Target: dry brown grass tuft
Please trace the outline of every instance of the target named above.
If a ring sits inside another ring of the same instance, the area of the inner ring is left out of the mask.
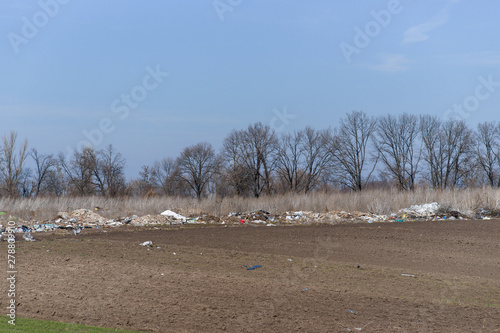
[[[354,192],[349,192],[298,194],[290,194],[252,198],[231,197],[222,199],[213,197],[200,200],[174,197],[130,198],[83,197],[79,198],[62,197],[58,198],[14,199],[4,198],[0,199],[0,210],[7,213],[0,218],[5,219],[10,215],[25,220],[49,220],[54,218],[59,211],[71,211],[83,208],[87,209],[104,208],[97,213],[108,218],[116,218],[134,215],[157,214],[167,209],[175,211],[185,215],[198,215],[202,213],[218,216],[226,215],[232,212],[243,212],[261,209],[274,213],[281,213],[287,211],[305,210],[318,212],[333,211],[354,211],[369,212],[377,214],[388,214],[413,205],[433,202],[437,202],[446,209],[457,210],[465,213],[481,209],[485,209],[495,213],[500,213],[500,189],[483,188],[485,189],[446,190],[442,191],[424,189],[419,189],[413,192],[402,192],[395,190],[369,190],[358,193]]]

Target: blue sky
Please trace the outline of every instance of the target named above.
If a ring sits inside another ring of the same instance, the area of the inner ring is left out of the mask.
[[[53,153],[70,150],[92,140],[97,150],[111,143],[127,158],[127,176],[135,176],[143,165],[168,156],[176,157],[184,147],[206,140],[218,148],[232,129],[240,129],[259,121],[274,127],[279,132],[293,131],[309,125],[319,129],[336,126],[340,118],[352,110],[361,110],[370,115],[409,113],[428,114],[465,119],[472,127],[481,121],[497,120],[500,103],[500,19],[500,1],[431,1],[391,0],[379,1],[217,0],[213,1],[133,0],[112,1],[82,0],[3,0],[0,4],[0,26],[2,37],[0,44],[0,136],[14,130],[42,153]]]

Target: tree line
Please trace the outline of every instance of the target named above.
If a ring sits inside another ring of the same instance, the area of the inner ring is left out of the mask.
[[[443,120],[436,116],[406,114],[371,117],[360,111],[352,111],[341,118],[337,127],[318,130],[310,127],[279,135],[269,126],[258,122],[240,130],[234,130],[224,139],[221,150],[217,153],[210,143],[202,142],[185,148],[176,158],[166,157],[149,165],[143,165],[137,177],[127,181],[124,173],[126,160],[112,145],[97,150],[90,146],[74,151],[72,155],[39,153],[36,148],[29,148],[26,140],[19,145],[15,131],[4,136],[0,148],[0,195],[6,197],[67,196],[87,196],[96,195],[110,197],[126,196],[137,197],[161,195],[202,198],[210,195],[255,197],[289,192],[304,193],[339,190],[361,191],[367,188],[394,187],[408,192],[420,186],[438,189],[477,187],[483,186],[500,187],[500,123],[495,121],[481,123],[475,128],[471,128],[462,120]]]

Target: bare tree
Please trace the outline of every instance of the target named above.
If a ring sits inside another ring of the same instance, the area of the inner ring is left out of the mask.
[[[421,154],[420,144],[418,141],[419,129],[418,118],[414,115],[405,114],[398,116],[387,115],[378,119],[377,127],[376,146],[382,162],[385,167],[385,173],[397,183],[399,188],[403,190],[413,190],[415,186],[416,177]]]
[[[33,179],[34,187],[33,191],[35,196],[39,195],[43,188],[47,186],[46,183],[47,178],[51,170],[53,170],[57,165],[57,161],[52,154],[39,154],[36,148],[33,148],[29,153],[33,160],[35,164],[34,177]]]
[[[285,186],[285,190],[297,192],[303,190],[303,181],[304,173],[302,169],[303,159],[302,148],[304,136],[302,131],[297,131],[292,134],[283,134],[281,137],[277,146],[276,159],[276,169],[279,178],[283,180]]]
[[[43,193],[48,195],[60,197],[68,193],[68,185],[67,178],[64,173],[63,168],[57,162],[55,168],[49,169],[46,176],[45,185],[43,189]]]
[[[304,131],[303,140],[301,148],[304,158],[305,165],[304,170],[304,192],[307,193],[316,187],[327,170],[327,168],[331,160],[330,150],[328,148],[328,142],[330,141],[331,135],[329,130],[325,130],[319,131],[315,130],[310,127],[306,127]]]
[[[495,122],[485,122],[479,124],[477,128],[477,132],[475,133],[476,139],[475,153],[478,164],[480,168],[484,173],[490,186],[495,187],[500,187],[500,124],[496,124]]]
[[[93,195],[96,193],[96,189],[94,179],[94,166],[92,160],[95,153],[92,147],[85,147],[78,151],[74,151],[73,155],[69,161],[68,161],[63,153],[60,153],[58,158],[60,166],[67,178],[70,185],[70,190],[76,194],[82,196]]]
[[[376,157],[370,171],[366,171],[369,156],[367,149],[376,128],[376,121],[361,111],[353,111],[347,114],[346,118],[342,118],[338,129],[331,139],[330,145],[330,152],[333,158],[333,172],[336,176],[340,184],[355,191],[361,191],[369,181],[377,163],[378,157]]]
[[[164,158],[160,161],[156,161],[153,165],[151,174],[154,186],[160,190],[164,195],[174,196],[176,193],[178,174],[178,169],[175,159],[168,157],[170,158]]]
[[[250,192],[251,182],[251,172],[248,168],[248,165],[245,161],[243,155],[243,144],[242,139],[243,135],[243,131],[238,131],[234,130],[223,140],[222,157],[224,164],[224,173],[226,176],[226,181],[232,189],[233,193],[240,196],[246,195]]]
[[[0,179],[4,193],[8,196],[13,197],[19,196],[19,188],[21,176],[23,175],[24,165],[27,155],[28,143],[25,139],[16,155],[16,149],[17,133],[12,131],[8,136],[3,136],[2,145],[0,148]]]
[[[274,168],[275,154],[277,148],[278,142],[275,132],[267,125],[258,122],[248,127],[247,130],[242,132],[242,157],[246,164],[247,169],[251,172],[252,182],[252,192],[254,197],[259,197],[263,191],[269,195],[271,192],[271,174]]]
[[[99,184],[104,184],[101,188],[101,193],[106,196],[115,197],[124,193],[126,180],[125,182],[124,170],[126,162],[122,155],[111,145],[109,145],[97,153],[97,157],[98,159],[94,166],[95,170],[96,178],[99,177]]]
[[[204,142],[185,148],[177,159],[177,163],[179,168],[179,178],[187,184],[195,194],[196,198],[200,199],[205,193],[205,189],[209,181],[211,181],[214,174],[217,170],[220,164],[219,159],[216,155],[213,148],[209,143]]]
[[[430,180],[433,187],[442,189],[459,186],[462,181],[471,173],[471,165],[470,161],[474,139],[471,131],[466,125],[464,121],[450,120],[443,123],[435,116],[421,116],[420,123],[420,129],[424,150],[423,157],[427,164]]]
[[[230,173],[233,185],[237,190],[238,193],[242,193],[247,187],[254,197],[259,197],[263,192],[267,193],[271,193],[271,175],[274,169],[275,155],[278,145],[278,140],[274,131],[268,126],[259,122],[251,125],[245,130],[233,131],[224,141],[223,155]],[[243,179],[238,177],[243,175]]]

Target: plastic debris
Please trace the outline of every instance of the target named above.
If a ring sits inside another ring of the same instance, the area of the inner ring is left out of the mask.
[[[140,244],[142,246],[152,247],[153,246],[153,242],[151,241],[146,241]]]
[[[408,208],[406,208],[399,211],[402,212],[412,216],[419,217],[426,217],[435,216],[440,208],[441,208],[439,204],[436,202],[432,202],[434,203],[430,203],[419,205],[413,205]]]
[[[248,267],[247,270],[254,270],[263,266],[259,265],[254,265],[256,266]]]
[[[26,241],[35,241],[35,239],[31,232],[27,232],[23,235],[23,239]]]
[[[184,222],[186,222],[187,218],[186,217],[174,212],[170,210],[163,211],[160,215],[173,218],[173,219],[180,220]]]
[[[410,277],[416,277],[416,276],[412,274],[408,274],[405,273],[401,274],[401,276]]]

